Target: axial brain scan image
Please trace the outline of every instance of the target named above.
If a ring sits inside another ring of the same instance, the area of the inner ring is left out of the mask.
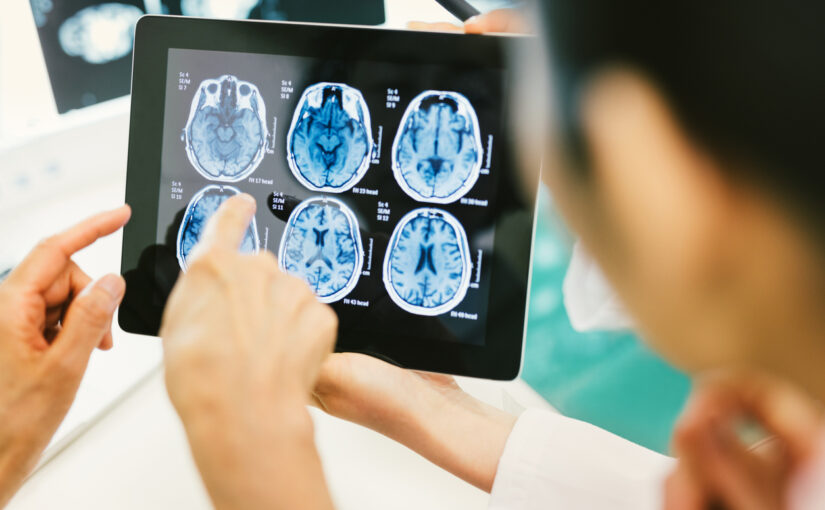
[[[119,3],[104,3],[83,8],[64,21],[58,30],[58,39],[61,47],[66,54],[72,57],[79,57],[90,64],[103,64],[126,57],[132,50],[135,24],[144,12],[136,6]]]
[[[308,199],[297,206],[290,215],[279,247],[278,258],[282,270],[302,278],[310,285],[321,302],[328,303],[338,301],[352,291],[359,280],[364,257],[358,223],[353,213],[344,203],[331,198],[326,197]]]
[[[177,257],[182,270],[187,271],[187,259],[191,251],[200,239],[203,230],[208,220],[217,210],[222,203],[229,198],[240,193],[239,189],[225,185],[209,185],[196,194],[189,203],[185,211],[179,230],[177,240]],[[257,253],[259,248],[259,239],[254,216],[240,246],[240,251],[244,253]]]
[[[287,138],[288,163],[295,177],[307,188],[314,191],[339,193],[349,190],[361,179],[368,169],[373,145],[369,111],[362,95],[358,90],[342,83],[319,83],[305,89],[296,108]]]
[[[392,149],[392,167],[396,180],[408,195],[419,201],[446,204],[458,200],[472,188],[478,178],[482,162],[482,150],[480,132],[476,113],[468,100],[460,93],[443,91],[427,91],[414,98],[403,115]]]
[[[421,208],[412,211],[401,219],[391,236],[383,266],[383,278],[385,286],[392,300],[403,309],[414,314],[433,316],[448,312],[463,300],[469,285],[471,269],[469,247],[465,231],[456,218],[443,210],[432,208]]]
[[[187,156],[197,171],[206,178],[215,181],[237,182],[249,176],[258,166],[264,158],[267,134],[265,105],[256,86],[231,75],[224,75],[217,79],[207,79],[202,82],[193,99],[184,135]]]

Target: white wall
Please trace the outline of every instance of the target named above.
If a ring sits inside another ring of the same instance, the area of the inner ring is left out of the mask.
[[[35,27],[28,0],[2,0],[3,7],[0,11],[0,143],[4,138],[15,137],[35,129],[38,124],[55,120],[57,115]]]

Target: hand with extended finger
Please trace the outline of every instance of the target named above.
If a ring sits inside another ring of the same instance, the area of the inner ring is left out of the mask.
[[[93,282],[70,258],[74,253],[122,227],[129,220],[130,210],[125,206],[92,217],[61,233],[42,241],[0,285],[0,508],[8,500],[34,466],[70,407],[72,403],[92,352],[96,347],[107,349],[112,346],[111,326],[113,314],[125,291],[123,279],[117,275],[107,275]]]
[[[337,330],[337,317],[329,307],[319,302],[305,282],[280,271],[273,255],[267,251],[256,255],[241,254],[238,249],[255,211],[255,203],[249,195],[240,195],[226,200],[207,225],[199,245],[192,251],[188,271],[180,277],[167,303],[161,330],[164,345],[168,393],[184,424],[197,463],[215,505],[218,509],[241,508],[327,508],[331,505],[314,445],[311,420],[306,407],[321,365],[334,346]],[[294,476],[284,477],[287,468]]]

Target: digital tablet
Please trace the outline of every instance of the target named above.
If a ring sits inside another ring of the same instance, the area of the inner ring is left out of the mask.
[[[126,200],[134,210],[123,236],[122,270],[127,280],[127,292],[118,317],[123,330],[156,336],[168,294],[182,272],[208,218],[226,198],[245,191],[256,199],[259,209],[240,247],[243,252],[273,251],[282,270],[304,278],[320,300],[335,309],[340,321],[336,350],[366,353],[407,368],[494,379],[513,379],[519,373],[524,335],[537,182],[523,182],[512,158],[514,140],[509,128],[508,97],[515,80],[507,53],[533,40],[525,37],[463,35],[321,25],[147,16],[138,21],[135,44]]]

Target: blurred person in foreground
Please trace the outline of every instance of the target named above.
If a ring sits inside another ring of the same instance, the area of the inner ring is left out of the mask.
[[[825,396],[825,312],[825,210],[821,199],[823,158],[820,139],[825,131],[823,5],[762,2],[745,6],[735,2],[548,0],[538,6],[546,55],[522,55],[523,76],[514,125],[527,155],[539,146],[544,154],[543,176],[566,219],[602,268],[646,339],[671,362],[699,378],[676,435],[678,461],[652,452],[582,422],[534,409],[513,417],[464,394],[451,377],[407,371],[359,354],[329,354],[335,338],[336,318],[300,281],[279,272],[271,254],[242,255],[236,250],[256,207],[247,195],[228,200],[208,226],[190,267],[170,297],[162,325],[168,390],[184,424],[197,463],[216,508],[331,508],[306,406],[310,401],[336,416],[370,427],[404,444],[463,479],[491,493],[491,508],[638,509],[812,509],[825,507],[825,435],[819,403]],[[47,371],[36,363],[58,363],[72,383],[89,349],[106,343],[106,313],[89,315],[87,336],[70,326],[81,321],[84,302],[108,312],[123,293],[119,283],[65,285],[49,300],[55,270],[25,262],[0,289],[0,327],[10,321],[23,288],[30,297],[31,320],[0,335],[9,353],[0,360],[11,366],[32,359],[32,370],[3,380],[3,389],[23,387],[0,405],[5,417],[29,395],[50,395],[30,390]],[[770,434],[767,446],[755,450],[740,439],[740,424],[755,421]],[[0,468],[15,464],[1,453],[21,450],[7,430],[0,430]],[[61,244],[57,262],[72,275],[67,256],[87,240]],[[42,432],[17,458],[28,460],[49,435]],[[44,407],[35,407],[21,420],[38,418]],[[98,233],[126,220],[117,216]]]

